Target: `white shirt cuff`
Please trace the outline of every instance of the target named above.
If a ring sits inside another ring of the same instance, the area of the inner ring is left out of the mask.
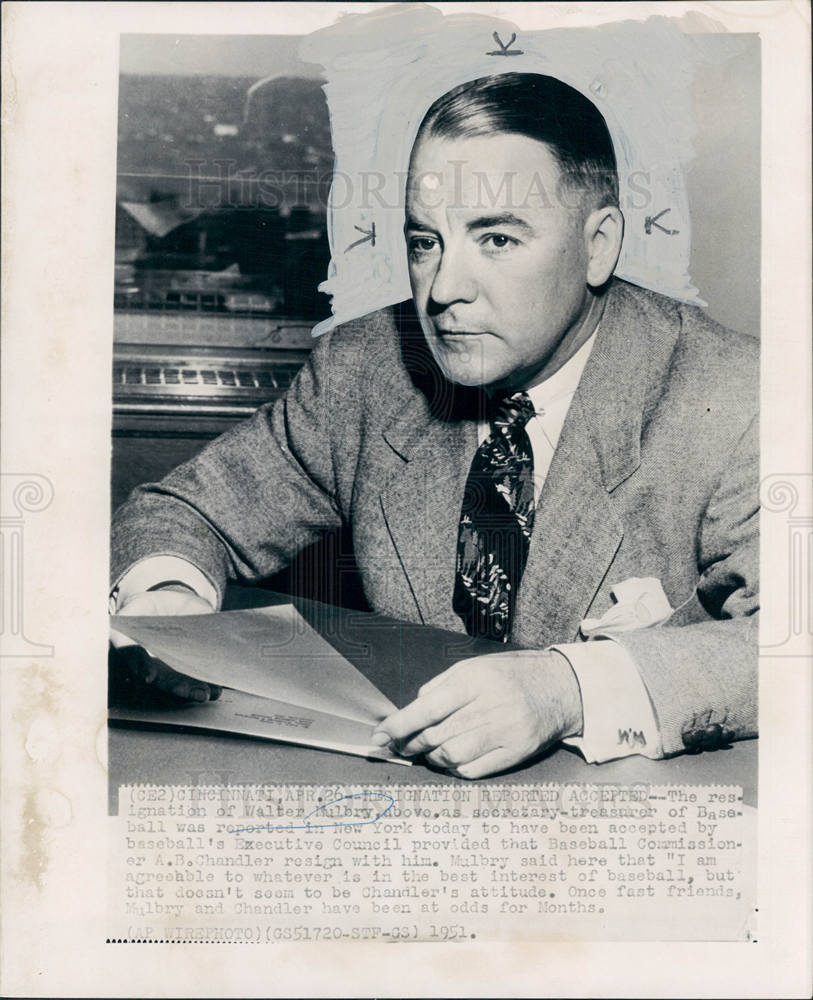
[[[162,583],[177,581],[190,587],[202,598],[212,605],[213,610],[217,610],[218,602],[217,590],[205,574],[193,564],[178,556],[159,555],[149,557],[134,564],[122,577],[110,597],[110,613],[114,614],[132,597]]]
[[[569,660],[580,687],[583,711],[583,732],[582,736],[563,739],[563,743],[579,749],[587,762],[597,763],[637,754],[652,758],[663,757],[662,741],[656,714],[634,659],[624,647],[609,637],[592,641],[551,646]]]

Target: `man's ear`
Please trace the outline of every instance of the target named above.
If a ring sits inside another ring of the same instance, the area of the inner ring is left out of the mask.
[[[587,283],[593,287],[599,287],[608,281],[614,270],[620,253],[624,230],[624,218],[619,208],[612,206],[605,206],[590,213],[585,222],[584,228],[585,242],[588,256]]]

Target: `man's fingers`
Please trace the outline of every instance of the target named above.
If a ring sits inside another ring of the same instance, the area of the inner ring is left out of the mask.
[[[215,700],[220,697],[221,689],[218,687],[194,680],[190,678],[185,678],[169,689],[170,693],[179,698],[186,700],[190,700],[202,703],[211,700]]]
[[[402,740],[439,722],[468,702],[468,695],[451,685],[442,685],[425,696],[421,696],[404,708],[381,722],[372,737],[375,743],[379,734],[385,734],[393,740]]]
[[[158,673],[159,664],[142,646],[131,643],[126,645],[115,645],[117,662],[125,667],[129,672],[137,677],[145,683],[149,684],[154,681]]]
[[[472,729],[482,726],[482,720],[477,718],[471,711],[471,707],[467,705],[448,716],[438,724],[429,726],[412,736],[407,743],[399,747],[399,751],[402,755],[409,756],[426,753],[435,749],[455,737],[459,736]]]
[[[117,649],[117,655],[120,662],[143,682],[181,699],[202,702],[219,699],[222,688],[195,679],[171,669],[161,661],[152,656],[143,647],[132,645]]]
[[[448,769],[455,769],[481,757],[495,748],[497,737],[493,723],[481,722],[464,732],[459,733],[446,740],[428,754],[426,759],[439,766]]]
[[[453,773],[463,778],[470,779],[475,779],[502,771],[516,763],[523,758],[515,752],[504,747],[498,747],[480,756],[465,763],[456,766]]]
[[[218,700],[221,693],[221,688],[187,676],[159,664],[159,668],[152,681],[153,685],[179,698],[202,703],[208,701]]]

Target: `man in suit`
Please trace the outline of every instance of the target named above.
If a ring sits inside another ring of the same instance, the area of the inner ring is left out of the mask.
[[[570,742],[595,762],[636,752],[652,757],[715,747],[756,732],[756,629],[758,553],[757,350],[753,341],[719,327],[698,310],[612,278],[623,236],[614,153],[604,118],[585,96],[548,76],[510,73],[466,83],[435,101],[421,124],[409,167],[405,233],[414,300],[345,324],[320,339],[287,396],[223,437],[157,485],[139,488],[115,518],[113,554],[114,608],[122,613],[187,613],[217,608],[227,579],[256,580],[276,572],[325,529],[349,525],[367,601],[382,613],[503,640],[521,648],[459,662],[423,687],[415,701],[381,723],[373,739],[419,755],[465,778],[503,771],[559,739]],[[589,619],[612,615],[613,600],[644,577],[677,611],[661,626],[624,632],[598,627],[607,637],[585,643]],[[215,692],[178,675],[153,678],[182,695],[204,699]]]

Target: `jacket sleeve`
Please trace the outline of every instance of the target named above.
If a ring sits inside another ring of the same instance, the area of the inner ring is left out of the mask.
[[[321,337],[285,397],[260,408],[253,416],[213,441],[196,457],[182,465],[158,483],[139,486],[113,517],[111,575],[113,587],[130,567],[151,555],[175,555],[194,563],[213,582],[221,604],[226,580],[256,581],[279,570],[326,529],[340,525],[343,520],[337,497],[329,404],[341,387],[331,381],[331,334]],[[352,400],[347,400],[347,419],[351,421]]]
[[[657,714],[665,756],[693,749],[713,749],[728,740],[755,736],[758,729],[757,700],[758,678],[759,536],[758,489],[759,458],[758,421],[754,419],[740,440],[724,470],[702,518],[697,547],[699,578],[696,596],[708,620],[679,627],[667,627],[624,634],[617,638],[635,658]]]

